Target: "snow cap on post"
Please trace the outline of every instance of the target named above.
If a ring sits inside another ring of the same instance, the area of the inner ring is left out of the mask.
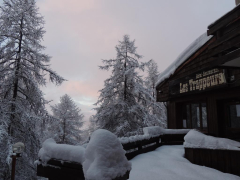
[[[106,180],[111,180],[117,178],[115,177],[120,177],[125,176],[126,172],[131,170],[131,164],[127,159],[125,156],[125,152],[120,142],[117,137],[117,136],[106,130],[101,129],[97,129],[91,136],[91,138],[85,152],[85,160],[83,163],[83,168],[84,174],[86,179],[91,180],[99,180],[97,179]]]

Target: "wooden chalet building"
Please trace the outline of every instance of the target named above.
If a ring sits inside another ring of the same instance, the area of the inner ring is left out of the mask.
[[[176,61],[161,74],[157,87],[157,102],[167,102],[168,118],[168,128],[175,129],[193,128],[198,129],[203,132],[210,135],[238,140],[240,140],[240,5],[237,5],[235,8],[226,14],[209,26],[207,32],[201,36],[195,41],[180,55]],[[235,0],[237,4],[239,0]]]

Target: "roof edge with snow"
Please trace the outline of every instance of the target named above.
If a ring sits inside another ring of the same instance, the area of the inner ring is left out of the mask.
[[[162,82],[170,77],[176,70],[179,67],[188,59],[195,53],[204,45],[214,36],[208,36],[206,32],[199,37],[186,48],[177,58],[170,66],[161,73],[157,82],[157,86],[162,83]]]

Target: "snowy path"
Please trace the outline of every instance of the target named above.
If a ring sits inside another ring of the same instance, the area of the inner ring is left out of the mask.
[[[210,168],[202,166],[195,165],[191,163],[183,157],[184,153],[184,149],[183,146],[176,145],[178,146],[163,146],[155,150],[155,151],[144,154],[139,155],[131,160],[132,164],[132,169],[130,175],[130,180],[240,180],[240,176],[230,175],[232,174],[223,173],[217,170]]]

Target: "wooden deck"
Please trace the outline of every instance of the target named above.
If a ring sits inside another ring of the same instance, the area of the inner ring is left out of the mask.
[[[48,161],[47,166],[42,166],[44,165],[40,164],[37,166],[37,175],[43,177],[47,178],[50,180],[85,180],[84,174],[83,172],[82,165],[78,163],[73,162],[69,162],[55,159],[52,159]],[[163,145],[178,145],[183,144],[184,140],[184,136],[187,134],[165,134],[167,135],[162,135],[145,140],[138,141],[131,143],[123,144],[123,148],[126,152],[126,156],[128,160],[129,160],[140,154],[150,152]],[[129,179],[129,175],[130,173],[129,171],[122,177],[118,177],[112,180],[125,180]]]

